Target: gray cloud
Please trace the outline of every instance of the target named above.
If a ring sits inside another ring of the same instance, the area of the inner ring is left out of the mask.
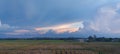
[[[3,0],[5,1],[0,1],[1,2],[0,5],[1,9],[0,10],[0,15],[2,15],[1,17],[3,20],[4,21],[9,24],[11,25],[18,26],[23,26],[21,27],[28,26],[46,26],[58,24],[62,24],[67,23],[79,21],[84,19],[87,18],[87,19],[91,18],[91,14],[92,16],[94,11],[95,13],[94,9],[95,11],[96,7],[102,5],[101,1],[99,1],[95,2],[97,3],[93,2],[97,0],[90,0],[92,1],[86,0],[88,1],[80,0],[23,0],[17,1],[19,0],[13,0],[9,1]],[[89,5],[90,4],[92,5]]]

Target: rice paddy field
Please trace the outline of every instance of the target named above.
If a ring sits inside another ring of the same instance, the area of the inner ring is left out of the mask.
[[[118,42],[89,42],[89,43],[87,42],[83,43],[77,42],[73,42],[75,41],[70,42],[62,40],[0,40],[0,54],[120,54],[120,43]]]

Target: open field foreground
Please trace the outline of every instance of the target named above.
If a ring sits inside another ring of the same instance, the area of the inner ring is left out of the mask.
[[[120,43],[116,42],[98,42],[98,43],[96,42],[92,43],[94,42],[88,43],[72,42],[70,42],[62,40],[0,40],[0,54],[120,54]]]

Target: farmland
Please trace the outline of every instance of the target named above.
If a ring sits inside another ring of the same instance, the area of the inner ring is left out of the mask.
[[[0,54],[120,54],[120,43],[118,42],[88,42],[90,43],[86,42],[84,43],[76,42],[72,41],[72,42],[61,40],[0,40]]]

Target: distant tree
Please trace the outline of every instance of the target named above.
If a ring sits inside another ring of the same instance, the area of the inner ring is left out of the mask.
[[[95,40],[97,37],[95,34],[94,36]]]
[[[93,42],[94,40],[95,39],[91,36],[88,37],[88,42]]]
[[[113,39],[112,38],[108,38],[108,40],[110,43]]]
[[[97,37],[96,35],[93,35],[94,41],[96,41]]]
[[[106,38],[102,37],[98,38],[96,38],[96,41],[101,42],[105,42],[106,40]]]

